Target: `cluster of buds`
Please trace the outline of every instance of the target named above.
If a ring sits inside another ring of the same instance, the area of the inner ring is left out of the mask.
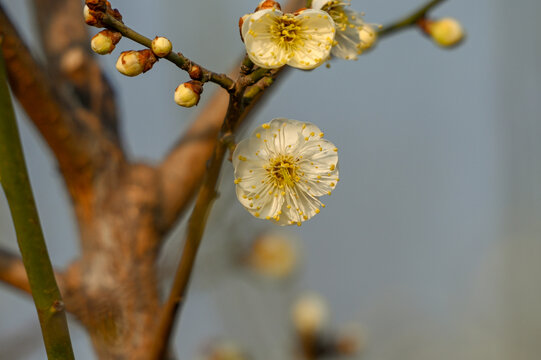
[[[309,359],[357,355],[361,351],[362,345],[362,337],[359,330],[355,328],[350,328],[340,331],[330,332],[326,331],[328,324],[329,312],[326,302],[319,295],[313,294],[306,294],[298,299],[294,305],[291,314],[294,326],[300,342],[301,351],[305,358]]]
[[[135,51],[133,50],[122,52],[117,61],[116,66],[117,70],[124,75],[132,77],[140,74],[150,70],[157,59],[151,50],[145,49],[146,50]]]
[[[193,80],[188,82],[181,84],[176,88],[174,95],[174,101],[179,105],[183,107],[192,107],[198,104],[200,96],[203,91],[203,84],[199,81]]]
[[[448,17],[436,20],[426,19],[419,20],[418,24],[419,28],[425,33],[430,36],[434,43],[441,47],[448,48],[456,46],[462,42],[465,36],[465,33],[459,21],[453,18]]]
[[[167,57],[172,51],[172,44],[170,40],[161,36],[156,36],[151,43],[150,49],[125,51],[120,54],[116,63],[116,69],[122,74],[128,76],[133,77],[150,70],[159,58]],[[188,74],[194,80],[182,84],[177,87],[174,94],[174,101],[179,105],[185,107],[192,107],[198,104],[203,89],[203,85],[201,81],[203,77],[203,71],[198,65],[191,65]],[[108,15],[119,21],[122,21],[122,17],[116,8],[113,10],[109,2],[105,0],[86,0],[86,4],[84,7],[84,16],[85,22],[89,25],[97,27],[104,27],[104,20]],[[91,43],[91,47],[93,51],[101,55],[110,54],[122,37],[121,33],[113,30],[106,29],[101,31],[92,38]],[[268,1],[263,1],[260,5],[265,6]]]

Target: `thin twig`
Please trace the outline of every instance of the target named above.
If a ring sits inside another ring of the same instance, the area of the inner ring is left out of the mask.
[[[434,7],[446,0],[434,0],[430,1],[422,7],[410,14],[396,21],[385,26],[377,32],[379,37],[387,36],[415,25],[417,21],[425,17],[428,12]]]
[[[180,53],[172,52],[164,58],[168,60],[176,65],[184,71],[191,72],[193,67],[199,67],[203,76],[197,80],[204,82],[210,81],[219,85],[228,91],[232,91],[234,86],[234,80],[223,74],[219,74],[206,69],[192,61]],[[110,29],[120,32],[124,36],[150,49],[151,47],[152,40],[138,33],[127,26],[126,25],[109,14],[105,14],[102,20],[103,24]]]
[[[185,301],[188,285],[195,262],[197,253],[204,231],[207,218],[216,195],[216,184],[226,152],[227,148],[224,143],[219,143],[216,147],[210,166],[203,184],[199,192],[196,203],[188,224],[188,228],[181,259],[175,275],[174,282],[168,299],[161,311],[158,327],[154,337],[155,341],[152,348],[150,359],[155,360],[162,359],[166,351],[178,311]]]
[[[40,322],[42,333],[47,354],[49,359],[74,359],[62,298],[56,282],[51,262],[49,258],[28,176],[14,112],[8,87],[6,71],[3,56],[0,49],[0,178],[11,212],[24,265]]]

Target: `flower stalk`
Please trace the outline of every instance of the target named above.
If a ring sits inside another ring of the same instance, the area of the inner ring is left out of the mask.
[[[416,25],[419,20],[423,19],[430,10],[446,0],[432,0],[411,14],[404,17],[392,23],[385,26],[378,31],[378,36],[381,37],[394,34],[399,31]]]
[[[195,63],[180,53],[172,51],[163,59],[166,59],[185,71],[190,72],[192,67],[196,66],[200,68],[202,72],[201,82],[213,82],[230,92],[233,91],[235,81],[224,74],[219,74],[206,69]],[[112,30],[119,32],[125,37],[130,39],[152,50],[152,39],[148,38],[125,25],[124,23],[108,13],[104,13],[102,21],[103,25]]]
[[[19,246],[30,287],[38,315],[48,359],[68,360],[74,358],[62,299],[48,254],[30,184],[8,86],[4,59],[0,49],[0,180],[10,208]]]

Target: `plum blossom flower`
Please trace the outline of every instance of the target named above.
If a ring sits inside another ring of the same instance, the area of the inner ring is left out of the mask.
[[[286,64],[301,69],[312,69],[324,63],[330,53],[336,30],[332,18],[325,12],[320,10],[308,9],[302,11],[297,14],[285,14],[276,8],[267,8],[248,15],[244,16],[241,28],[241,32],[248,55],[255,64],[266,69],[278,68]]]
[[[330,142],[322,138],[324,135],[318,127],[310,123],[282,118],[278,118],[257,128],[250,137],[240,142],[233,153],[233,163],[235,171],[235,180],[237,197],[241,203],[253,216],[270,220],[280,225],[300,224],[320,212],[320,208],[325,206],[318,198],[323,195],[330,195],[339,180],[337,148]]]
[[[332,56],[348,60],[355,60],[362,52],[366,48],[363,44],[362,34],[364,23],[361,14],[346,7],[350,5],[350,0],[313,0],[311,8],[325,11],[329,14],[335,23],[336,29],[336,34],[332,49]]]

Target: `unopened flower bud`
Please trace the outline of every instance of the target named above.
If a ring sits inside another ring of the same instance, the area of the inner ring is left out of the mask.
[[[171,51],[172,49],[172,45],[171,41],[164,37],[154,37],[156,38],[152,41],[151,46],[152,50],[156,56],[160,57],[164,57],[168,55]]]
[[[322,330],[328,318],[328,310],[325,301],[319,296],[315,294],[308,294],[298,299],[293,308],[292,315],[294,325],[298,332],[303,335],[314,335]]]
[[[202,77],[203,73],[201,67],[197,65],[191,65],[190,69],[189,69],[188,73],[191,79],[196,80],[200,80]]]
[[[114,50],[115,46],[120,40],[122,36],[119,32],[108,30],[107,29],[100,32],[93,37],[91,41],[91,47],[93,51],[101,55],[109,54]]]
[[[424,29],[431,37],[436,44],[442,47],[450,47],[458,45],[462,41],[464,37],[464,31],[460,23],[456,19],[452,18],[443,18],[438,20],[434,21],[427,20]]]
[[[198,81],[189,81],[178,86],[175,91],[174,96],[174,101],[179,105],[185,107],[192,107],[198,104],[200,97],[201,92],[202,94],[203,88],[202,83]]]
[[[116,66],[117,70],[121,73],[127,76],[136,76],[149,70],[157,60],[151,50],[146,49],[139,51],[128,51],[122,52],[117,61]]]
[[[370,25],[366,24],[364,24],[359,32],[360,42],[359,46],[359,50],[362,52],[366,51],[374,46],[377,40],[377,33],[374,28]]]
[[[265,0],[261,1],[255,10],[256,11],[262,10],[270,8],[274,8],[278,10],[281,10],[281,5],[277,2],[273,0]]]
[[[100,21],[94,16],[92,15],[90,10],[88,6],[86,5],[85,4],[83,11],[84,19],[86,24],[93,26],[100,27],[102,27],[102,25]]]
[[[359,353],[363,350],[364,344],[364,339],[362,331],[358,324],[349,324],[348,326],[338,331],[335,340],[335,344],[336,352],[341,355],[351,356]]]
[[[90,15],[90,11],[87,5],[85,5],[83,10],[84,18],[85,22],[86,22],[90,21],[92,16]]]

